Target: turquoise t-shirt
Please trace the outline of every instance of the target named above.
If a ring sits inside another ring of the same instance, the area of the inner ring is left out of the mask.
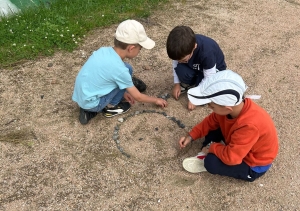
[[[76,77],[73,95],[72,100],[78,103],[79,106],[84,109],[90,109],[98,106],[101,97],[106,95],[116,88],[123,89],[134,86],[132,80],[129,70],[125,65],[121,58],[115,51],[112,47],[102,47],[94,52],[83,66]]]

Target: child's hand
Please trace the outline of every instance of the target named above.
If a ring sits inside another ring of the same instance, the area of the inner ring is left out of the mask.
[[[161,98],[157,98],[156,102],[154,103],[157,105],[162,107],[163,108],[167,106],[167,101]]]
[[[192,111],[193,110],[197,107],[189,101],[188,104],[188,110]]]
[[[201,151],[202,152],[206,154],[210,153],[209,152],[209,147],[203,147]]]
[[[175,84],[172,91],[172,94],[175,99],[178,100],[179,97],[181,93],[181,89],[180,84]]]
[[[181,137],[179,141],[180,148],[183,148],[187,146],[191,141],[191,137],[189,136],[185,137]]]
[[[135,102],[135,101],[133,97],[132,98],[132,94],[131,96],[128,92],[125,92],[123,96],[126,101],[128,101],[132,106]]]

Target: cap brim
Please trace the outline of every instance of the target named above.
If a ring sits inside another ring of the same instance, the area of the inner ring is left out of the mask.
[[[209,99],[200,99],[196,97],[202,97],[206,95],[203,95],[200,91],[200,87],[195,87],[190,89],[189,89],[187,93],[189,101],[193,104],[196,105],[203,105],[211,102],[211,100]]]
[[[151,39],[147,37],[147,39],[145,41],[141,42],[138,43],[144,48],[147,49],[151,49],[155,46],[155,42]]]

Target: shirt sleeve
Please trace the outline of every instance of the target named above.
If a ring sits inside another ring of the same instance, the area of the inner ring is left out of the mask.
[[[201,138],[207,135],[209,131],[218,129],[220,127],[215,115],[215,113],[212,113],[208,116],[201,122],[194,127],[192,129],[189,133],[193,140],[197,140],[195,139]]]
[[[206,78],[216,73],[217,72],[216,65],[215,63],[214,67],[213,67],[209,69],[203,69],[204,78]]]
[[[173,73],[174,79],[174,84],[179,83],[180,83],[180,81],[176,73],[175,68],[177,67],[178,63],[178,61],[174,60],[172,62]]]
[[[125,89],[131,87],[135,86],[134,85],[132,79],[132,77],[129,72],[127,67],[125,68],[123,68],[118,71],[119,73],[114,76],[114,80],[117,85],[119,88],[120,89]]]
[[[251,125],[246,125],[239,128],[232,133],[231,137],[229,137],[229,140],[226,140],[226,145],[223,145],[219,143],[214,143],[210,145],[209,152],[214,154],[224,163],[228,165],[236,165],[241,164],[243,160],[250,151],[255,143],[258,141],[259,137],[259,132],[257,128],[255,126]]]

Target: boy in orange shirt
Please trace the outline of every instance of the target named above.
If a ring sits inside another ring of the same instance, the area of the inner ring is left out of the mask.
[[[196,105],[202,105],[206,104],[214,111],[193,128],[186,137],[182,137],[179,141],[180,147],[183,148],[193,140],[205,137],[201,151],[196,157],[186,158],[183,162],[184,169],[192,173],[196,173],[204,171],[208,171],[209,173],[227,176],[252,182],[253,181],[264,174],[270,167],[278,152],[278,141],[276,129],[272,120],[268,113],[250,99],[243,96],[247,88],[242,78],[236,73],[230,70],[223,70],[211,76],[202,82],[200,86],[193,88],[188,91],[188,97],[191,102]]]

